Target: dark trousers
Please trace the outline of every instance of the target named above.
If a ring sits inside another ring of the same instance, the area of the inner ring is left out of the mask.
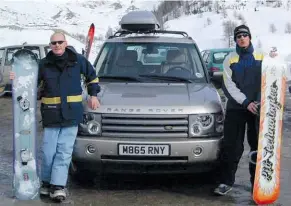
[[[222,149],[220,155],[220,159],[219,182],[225,184],[232,186],[235,181],[235,174],[237,170],[238,165],[243,153],[244,149],[244,140],[246,124],[248,128],[247,131],[247,140],[250,147],[250,151],[256,151],[258,146],[259,122],[259,117],[255,115],[248,111],[240,110],[230,110],[226,112],[224,131],[224,137],[222,143]],[[253,186],[255,174],[256,165],[249,163],[250,180]],[[256,155],[253,155],[252,160],[256,160]]]

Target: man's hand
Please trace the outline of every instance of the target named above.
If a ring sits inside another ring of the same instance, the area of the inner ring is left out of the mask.
[[[100,107],[100,104],[98,98],[95,96],[91,96],[88,101],[88,106],[93,110],[95,110]]]
[[[9,74],[9,78],[10,80],[14,80],[15,78],[15,72],[10,72]]]
[[[251,112],[256,115],[258,114],[258,110],[257,112],[258,107],[257,107],[256,103],[252,102],[248,105],[247,109]]]

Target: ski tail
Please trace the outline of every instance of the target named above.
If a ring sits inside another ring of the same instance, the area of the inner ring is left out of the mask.
[[[88,35],[87,35],[85,48],[84,55],[88,60],[89,56],[91,49],[94,37],[95,31],[95,25],[92,23],[89,28]]]

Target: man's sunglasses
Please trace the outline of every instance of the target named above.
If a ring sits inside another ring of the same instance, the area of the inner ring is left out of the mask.
[[[53,45],[59,44],[60,45],[64,43],[66,41],[53,41],[49,43]]]
[[[239,38],[250,36],[246,33],[242,34],[240,34],[236,36],[237,39],[241,39]]]

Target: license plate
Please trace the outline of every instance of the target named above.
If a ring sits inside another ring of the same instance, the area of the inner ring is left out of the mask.
[[[170,154],[170,146],[168,145],[140,145],[124,144],[120,144],[119,143],[118,148],[119,155],[128,155],[149,156],[169,156]]]

